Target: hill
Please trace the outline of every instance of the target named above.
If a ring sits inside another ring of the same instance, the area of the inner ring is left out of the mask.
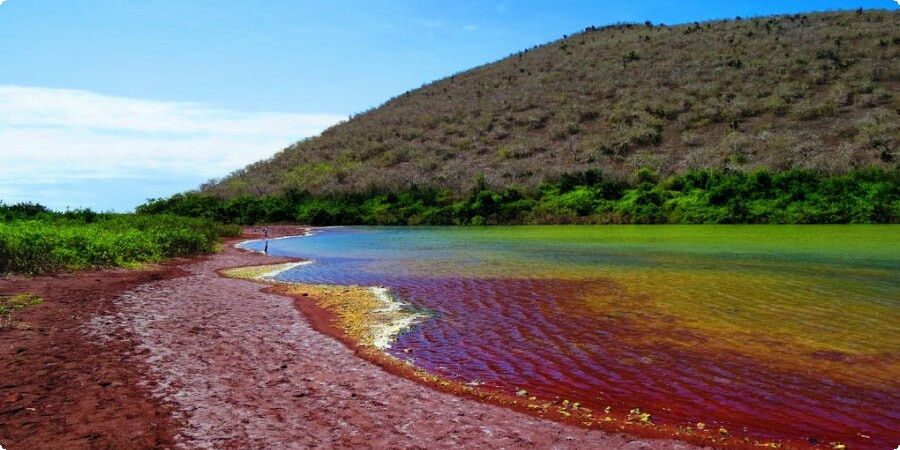
[[[861,10],[726,20],[670,26],[647,23],[591,27],[563,39],[514,54],[500,61],[457,74],[406,93],[325,131],[322,135],[296,143],[271,157],[201,186],[201,192],[227,198],[305,192],[325,196],[365,192],[396,192],[415,187],[432,187],[463,193],[472,188],[474,178],[489,188],[519,187],[527,192],[562,175],[599,169],[606,179],[633,181],[637,168],[646,167],[663,176],[705,168],[730,171],[809,169],[828,176],[871,167],[895,170],[900,156],[900,15],[896,12]]]

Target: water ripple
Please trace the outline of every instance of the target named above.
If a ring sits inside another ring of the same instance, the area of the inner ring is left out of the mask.
[[[871,257],[861,254],[838,261],[831,255],[844,254],[819,243],[823,250],[779,253],[778,244],[754,237],[766,252],[747,247],[725,252],[712,245],[667,243],[633,244],[604,241],[592,234],[575,243],[485,237],[456,230],[375,230],[350,230],[273,244],[269,249],[317,260],[282,276],[303,283],[385,285],[411,304],[436,312],[433,319],[400,336],[393,350],[399,358],[412,356],[419,367],[462,381],[477,380],[512,393],[523,387],[540,398],[565,398],[599,409],[641,407],[654,413],[654,417],[673,424],[716,423],[773,439],[836,436],[850,442],[860,434],[873,436],[856,447],[900,441],[900,420],[900,261],[880,253],[881,247],[867,247]],[[802,233],[834,233],[834,229],[809,228]]]

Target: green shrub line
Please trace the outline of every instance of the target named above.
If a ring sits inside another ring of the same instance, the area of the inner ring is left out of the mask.
[[[828,176],[811,170],[795,169],[779,172],[760,170],[752,172],[697,170],[661,179],[651,168],[640,168],[631,183],[606,179],[599,170],[563,175],[531,192],[513,186],[489,188],[482,177],[477,176],[469,193],[460,195],[449,190],[430,187],[417,187],[397,192],[373,192],[319,196],[300,191],[262,197],[240,196],[228,199],[197,193],[178,194],[167,199],[154,199],[136,209],[139,214],[171,214],[245,225],[261,223],[293,222],[314,225],[472,225],[584,223],[588,224],[768,224],[893,223],[900,223],[900,170],[870,168],[843,175]]]
[[[25,203],[8,206],[0,203],[0,273],[35,274],[66,270],[107,267],[133,267],[143,263],[158,262],[165,259],[213,252],[220,237],[239,234],[239,226],[226,226],[211,220],[163,214],[149,215],[98,213],[88,210],[80,210],[63,213],[54,213],[40,205]]]

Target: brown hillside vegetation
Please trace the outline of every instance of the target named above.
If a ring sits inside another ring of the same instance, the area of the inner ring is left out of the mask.
[[[498,62],[451,76],[404,94],[279,153],[202,187],[203,191],[229,197],[303,191],[325,194],[433,186],[467,191],[481,173],[489,186],[532,188],[563,173],[600,169],[608,178],[630,178],[639,167],[651,167],[663,176],[701,168],[736,170],[809,168],[831,175],[865,167],[896,168],[900,153],[900,12],[862,10],[725,20],[681,25],[625,24],[590,28],[564,39],[517,53]]]

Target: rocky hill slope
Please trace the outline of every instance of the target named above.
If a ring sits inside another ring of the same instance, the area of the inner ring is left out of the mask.
[[[471,188],[474,179],[489,187],[517,186],[528,191],[563,174],[600,169],[607,179],[630,179],[641,166],[651,168],[663,176],[701,168],[736,170],[810,168],[829,175],[866,167],[897,168],[900,152],[900,12],[861,10],[726,20],[670,26],[647,23],[592,27],[557,41],[523,51],[502,60],[445,78],[404,94],[325,131],[321,136],[301,141],[260,162],[204,185],[200,191],[225,197],[305,192],[321,195],[401,190],[416,186],[440,187],[462,192]]]

